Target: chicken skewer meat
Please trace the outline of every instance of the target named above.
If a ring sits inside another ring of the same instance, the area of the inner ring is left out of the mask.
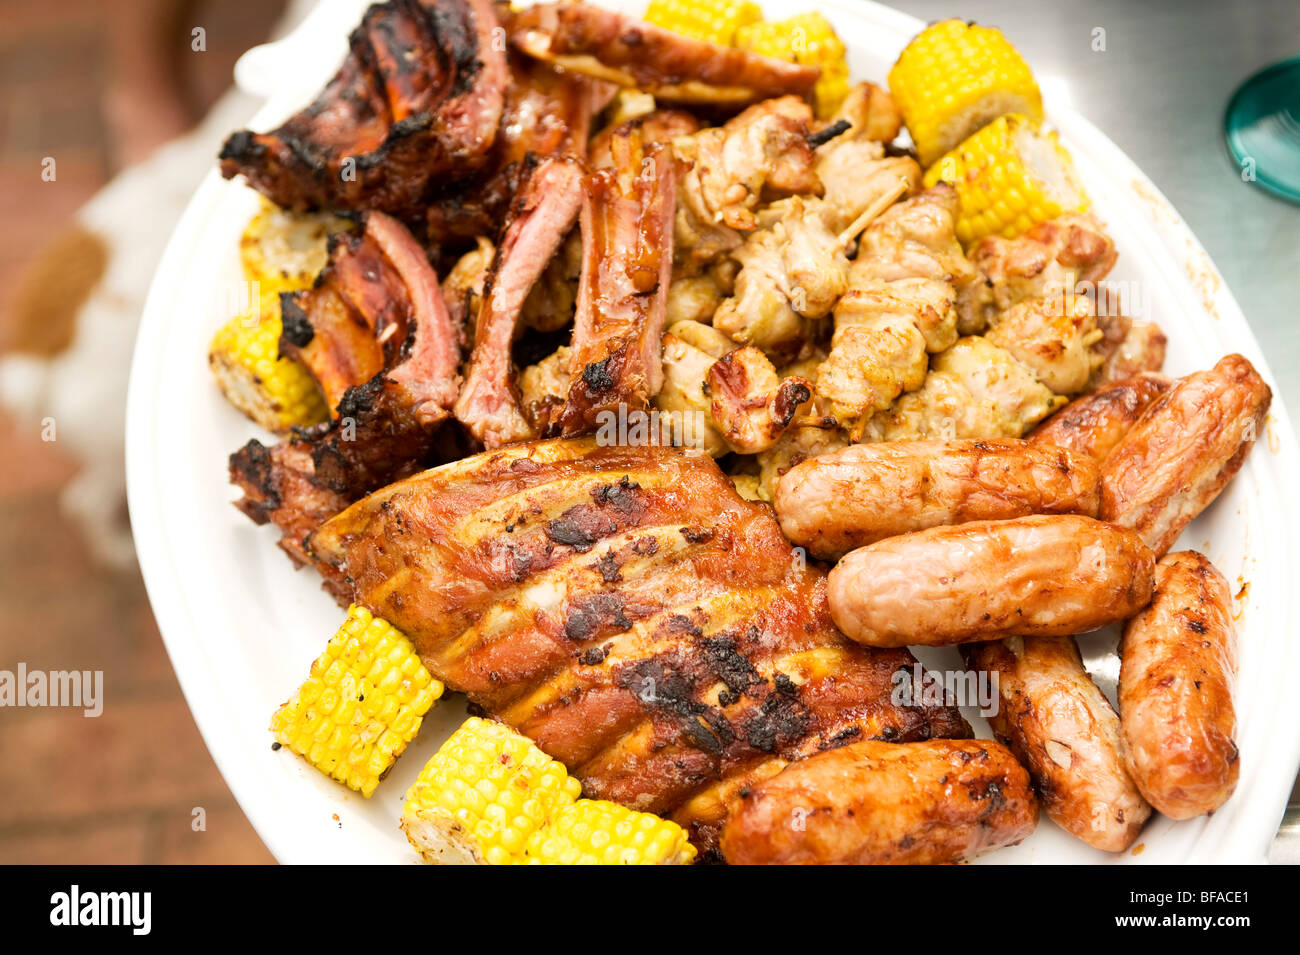
[[[348,509],[311,535],[310,549],[353,583],[356,600],[409,634],[432,674],[535,741],[582,780],[586,794],[678,818],[703,848],[711,847],[736,784],[778,771],[785,763],[859,739],[897,741],[970,736],[956,708],[891,703],[893,671],[914,663],[907,650],[875,650],[850,644],[830,623],[824,574],[798,560],[767,508],[742,501],[710,458],[661,447],[601,447],[589,438],[523,444],[458,461],[385,488]]]
[[[311,105],[270,133],[234,132],[220,153],[222,174],[228,179],[242,173],[251,185],[283,207],[322,208],[340,211],[383,210],[405,219],[417,218],[434,182],[446,177],[458,177],[487,161],[502,114],[507,74],[504,48],[494,35],[500,28],[490,0],[393,0],[372,6],[350,38],[351,49],[339,71]]]

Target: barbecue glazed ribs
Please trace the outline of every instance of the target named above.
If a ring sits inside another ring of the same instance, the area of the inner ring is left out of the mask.
[[[272,132],[260,134],[242,130],[229,136],[220,154],[222,176],[244,175],[250,184],[283,207],[353,211],[376,208],[407,219],[422,212],[422,203],[441,179],[462,178],[486,162],[501,121],[507,72],[504,44],[497,40],[498,23],[490,0],[391,0],[370,7],[349,40],[350,51],[342,66],[313,103]]]
[[[797,758],[863,738],[904,741],[971,735],[956,708],[891,704],[892,674],[914,662],[907,650],[874,650],[854,645],[837,633],[828,615],[824,573],[803,565],[767,508],[744,501],[710,458],[667,447],[599,447],[593,439],[563,439],[510,446],[427,471],[376,492],[324,524],[308,538],[308,547],[353,589],[355,599],[411,636],[431,673],[497,718],[525,733],[582,779],[586,794],[678,818],[703,850],[713,846],[730,797]]]

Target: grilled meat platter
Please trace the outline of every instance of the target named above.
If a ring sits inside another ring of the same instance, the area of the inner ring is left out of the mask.
[[[1240,354],[1179,379],[1164,373],[1165,330],[1125,314],[1105,285],[1118,253],[1045,117],[1031,69],[999,31],[954,19],[927,26],[876,83],[850,77],[843,43],[820,13],[769,22],[752,2],[652,0],[641,20],[577,0],[511,6],[484,0],[386,0],[367,9],[334,76],[308,105],[274,129],[231,133],[219,169],[264,197],[240,244],[251,306],[217,334],[209,357],[217,386],[264,431],[228,458],[239,509],[337,602],[345,618],[302,684],[270,718],[277,745],[369,798],[442,696],[463,694],[472,714],[425,765],[395,820],[424,861],[499,864],[640,863],[946,863],[1016,843],[1049,824],[1105,852],[1127,852],[1155,813],[1179,820],[1213,812],[1231,798],[1240,769],[1233,701],[1237,650],[1230,588],[1205,555],[1176,547],[1180,533],[1232,481],[1262,428],[1272,392]],[[1084,666],[1075,636],[1118,626],[1119,699],[1108,698]],[[909,647],[960,647],[962,669],[930,679]],[[961,689],[987,684],[990,739],[975,739]]]

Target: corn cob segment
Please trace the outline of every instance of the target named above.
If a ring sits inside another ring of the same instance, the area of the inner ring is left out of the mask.
[[[598,800],[581,799],[559,811],[549,825],[534,832],[529,838],[525,852],[526,863],[536,865],[682,865],[691,863],[697,853],[680,826],[652,814],[630,810],[616,803]]]
[[[562,766],[522,735],[489,720],[474,717],[467,720],[430,759],[407,794],[401,825],[412,845],[426,862],[448,864],[669,864],[690,862],[696,853],[679,826],[651,814],[632,811],[616,804],[580,798],[581,786]]]
[[[295,426],[308,426],[327,420],[328,412],[323,396],[314,378],[300,362],[278,355],[282,326],[278,294],[261,295],[260,301],[231,319],[217,331],[209,347],[209,365],[218,385],[229,402],[259,425],[273,432],[283,433]]]
[[[956,223],[957,238],[967,247],[991,234],[1012,239],[1038,224],[1055,218],[1066,212],[1084,210],[1089,203],[1068,153],[1059,143],[1054,133],[1045,133],[1033,119],[1015,113],[993,121],[927,169],[923,181],[927,189],[942,181],[950,183],[957,189],[960,207]]]
[[[443,693],[444,687],[428,673],[407,636],[355,604],[321,656],[312,665],[309,676],[295,695],[272,715],[271,726],[275,739],[336,780],[368,797],[419,730],[423,716]]]
[[[644,19],[651,24],[697,39],[724,46],[734,46],[738,28],[760,21],[762,14],[758,5],[747,0],[650,0]]]
[[[922,166],[928,166],[992,120],[1009,113],[1022,113],[1037,121],[1043,118],[1041,95],[1027,63],[998,29],[969,24],[955,18],[931,24],[907,45],[888,75],[889,87],[914,142]]]
[[[329,235],[351,229],[351,221],[325,213],[300,213],[282,209],[264,198],[259,212],[249,221],[240,239],[240,255],[245,278],[250,282],[257,282],[263,295],[310,287],[327,262],[327,246]]]
[[[737,30],[736,45],[753,52],[803,65],[820,67],[822,72],[813,92],[814,108],[819,119],[831,119],[842,104],[849,90],[849,75],[845,46],[825,17],[819,13],[806,13],[780,22],[756,22]]]

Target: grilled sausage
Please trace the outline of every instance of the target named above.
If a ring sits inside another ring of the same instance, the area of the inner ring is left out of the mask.
[[[1047,419],[1031,433],[1028,440],[1035,445],[1052,445],[1090,456],[1099,463],[1103,461],[1153,402],[1173,385],[1173,380],[1157,373],[1144,373],[1076,399]]]
[[[969,669],[997,673],[999,710],[988,718],[994,732],[1028,770],[1044,810],[1059,826],[1096,848],[1113,852],[1124,851],[1134,842],[1151,811],[1124,767],[1119,717],[1087,673],[1074,637],[1018,637],[964,646],[961,652]]]
[[[1189,522],[1206,508],[1239,470],[1263,424],[1272,393],[1247,359],[1239,355],[1228,355],[1211,370],[1189,375],[1155,401],[1105,460],[1102,469],[1102,518],[1137,530],[1158,556],[1165,554]]]
[[[720,841],[724,858],[731,864],[928,864],[953,862],[990,849],[1018,843],[1032,832],[1037,820],[1037,807],[1027,773],[1003,745],[990,740],[935,740],[911,743],[866,741],[827,751],[789,765],[780,773],[747,792],[729,818]]]
[[[1048,445],[1034,447],[1021,440],[918,440],[855,445],[802,462],[783,475],[777,487],[774,504],[785,536],[820,559],[835,559],[850,550],[893,536],[938,525],[1020,517],[1038,513],[1079,513],[1095,516],[1099,505],[1099,475],[1097,465],[1086,456]]]
[[[1236,722],[1232,695],[1236,664],[1236,641],[1228,583],[1206,557],[1190,550],[1167,555],[1156,567],[1156,592],[1150,606],[1127,624],[1122,641],[1119,700],[1128,771],[1145,797],[1159,812],[1173,819],[1184,819],[1214,811],[1231,796],[1240,770],[1235,736]]]
[[[1060,636],[1084,632],[1131,616],[1148,603],[1152,589],[1154,557],[1134,532],[1086,517],[1041,515],[1005,521],[987,521],[932,528],[885,540],[849,553],[834,567],[829,578],[829,606],[836,625],[853,640],[873,646],[944,645],[1001,638],[1013,634]]]

